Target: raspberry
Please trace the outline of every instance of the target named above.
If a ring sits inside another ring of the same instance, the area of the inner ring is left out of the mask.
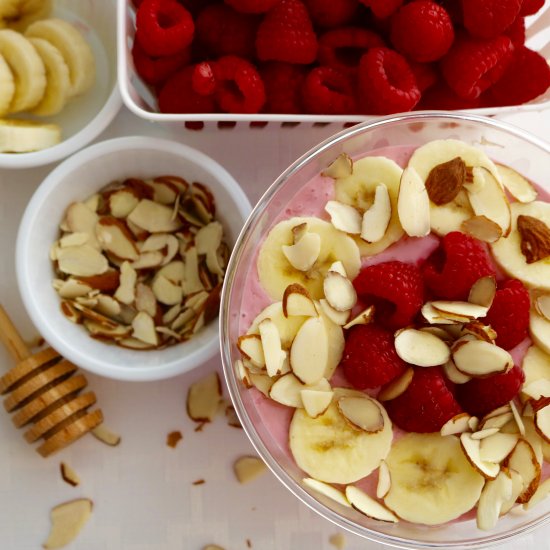
[[[212,95],[216,90],[217,86],[217,82],[214,74],[214,70],[211,63],[207,62],[202,62],[195,65],[192,77],[192,88],[197,93],[205,96]]]
[[[452,110],[471,109],[480,107],[481,102],[480,98],[473,99],[465,99],[460,97],[443,82],[440,81],[423,93],[422,97],[417,107],[419,110]],[[413,66],[410,67],[414,70]]]
[[[462,412],[460,405],[456,401],[452,392],[453,386],[444,376],[439,366],[429,368],[415,368],[412,380],[406,390],[400,395],[392,400],[385,402],[385,407],[392,421],[401,429],[411,432],[427,433],[439,431],[444,424],[454,416]]]
[[[137,73],[146,83],[154,85],[161,84],[171,75],[189,63],[191,55],[188,48],[176,54],[170,56],[154,57],[148,56],[143,50],[139,42],[135,39],[132,49],[132,55],[135,68]]]
[[[420,310],[424,301],[423,283],[420,271],[415,265],[396,261],[392,261],[365,267],[359,274],[353,282],[355,288],[362,301],[369,304],[374,303],[377,321],[391,329],[401,328],[411,323],[413,319]]]
[[[489,275],[494,275],[494,269],[484,247],[481,242],[468,235],[458,232],[449,232],[442,240],[440,247],[429,256],[422,268],[425,284],[434,293],[437,298],[453,300],[466,300],[472,285],[480,278]]]
[[[334,68],[328,67],[316,67],[309,72],[303,85],[303,102],[307,112],[321,114],[352,114],[357,112],[357,107],[354,84],[351,78],[347,75]]]
[[[515,48],[519,49],[524,45],[526,37],[525,21],[523,17],[518,17],[511,26],[507,29],[505,33],[511,40]]]
[[[393,14],[399,7],[403,4],[404,0],[360,0],[363,4],[370,8],[374,15],[379,18],[386,18]]]
[[[341,26],[347,24],[353,17],[358,6],[358,0],[304,0],[310,16],[313,22],[319,26],[328,28]]]
[[[136,18],[136,37],[145,52],[151,56],[162,56],[175,54],[187,48],[193,39],[194,29],[193,21],[189,12],[175,0],[144,0],[137,11]]]
[[[454,32],[451,20],[445,9],[434,2],[425,0],[418,0],[401,7],[393,16],[391,22],[391,40],[396,50],[414,61],[423,62],[430,62],[439,59],[445,55],[452,45],[454,38]]]
[[[464,384],[457,385],[456,392],[456,396],[458,401],[465,411],[473,415],[480,417],[501,406],[512,400],[517,394],[523,383],[525,378],[523,370],[516,365],[505,373],[495,375],[484,378],[474,378]]]
[[[256,40],[256,50],[258,59],[264,61],[271,60],[302,64],[308,64],[313,62],[317,55],[317,40],[306,8],[300,0],[281,0],[278,4],[266,14],[258,29]]]
[[[352,328],[348,334],[342,359],[340,364],[347,379],[356,389],[376,388],[389,382],[404,372],[408,365],[397,354],[395,350],[393,333],[373,324],[368,325],[359,325]]]
[[[476,99],[502,76],[512,56],[513,50],[513,44],[508,36],[500,36],[491,40],[482,40],[461,36],[456,39],[448,54],[441,61],[442,74],[449,87],[454,90],[457,95],[466,99]]]
[[[433,65],[426,63],[409,62],[409,65],[414,75],[417,86],[422,94],[428,89],[432,87],[438,80],[438,75]]]
[[[482,38],[494,38],[502,34],[514,21],[518,15],[522,4],[522,0],[462,0],[463,16],[463,22],[464,26],[471,35]]]
[[[184,6],[192,15],[193,17],[197,16],[199,12],[208,6],[216,2],[218,0],[178,0],[178,2]]]
[[[225,4],[214,4],[203,9],[199,14],[196,20],[196,41],[211,55],[217,57],[224,55],[236,55],[249,58],[255,54],[255,40],[258,23],[258,18],[253,15],[244,14],[237,12]]]
[[[224,0],[226,4],[230,5],[233,8],[238,11],[245,13],[263,13],[268,11],[272,8],[277,4],[279,0]]]
[[[530,312],[530,297],[527,290],[521,281],[514,279],[505,281],[498,289],[492,304],[485,319],[485,323],[490,325],[497,333],[496,344],[504,349],[509,350],[513,348],[525,339],[528,335]]]
[[[260,72],[264,83],[266,94],[266,98],[265,111],[271,113],[281,113],[298,114],[304,111],[301,105],[301,91],[303,82],[305,78],[305,72],[303,66],[279,62],[271,62],[264,65]]]
[[[373,114],[387,114],[411,110],[418,102],[420,98],[420,93],[413,73],[404,57],[390,49],[382,47],[376,47],[371,49],[360,59],[359,76],[359,90],[363,103],[362,107],[364,111]]]
[[[546,60],[538,53],[522,46],[516,51],[512,61],[501,78],[487,92],[484,98],[490,105],[516,105],[525,103],[544,93],[550,87],[550,68]]]
[[[532,15],[539,11],[543,6],[545,0],[523,0],[520,12],[520,16],[525,16]]]
[[[215,103],[211,97],[202,96],[196,93],[192,87],[192,78],[194,70],[194,66],[187,66],[180,71],[172,75],[166,82],[159,92],[158,97],[159,110],[164,113],[205,113],[216,112]]]
[[[320,65],[325,65],[339,70],[343,72],[355,74],[359,65],[359,61],[363,54],[371,48],[380,46],[384,46],[384,41],[380,36],[369,30],[357,27],[343,27],[324,33],[319,39],[319,45],[318,58]]]

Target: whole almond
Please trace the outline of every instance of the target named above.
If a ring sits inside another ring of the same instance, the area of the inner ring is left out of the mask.
[[[451,202],[458,194],[462,188],[467,176],[467,168],[465,163],[459,156],[449,161],[435,166],[430,172],[425,184],[430,200],[435,204],[439,206]]]
[[[550,229],[545,223],[538,219],[531,216],[521,215],[517,219],[517,226],[521,239],[521,250],[528,264],[536,262],[550,256]]]

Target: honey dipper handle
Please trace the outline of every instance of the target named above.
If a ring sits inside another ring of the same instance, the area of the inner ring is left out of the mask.
[[[14,359],[18,363],[31,356],[31,354],[27,347],[2,305],[0,305],[0,339]]]

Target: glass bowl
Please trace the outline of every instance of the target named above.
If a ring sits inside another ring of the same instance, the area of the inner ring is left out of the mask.
[[[284,216],[287,205],[306,184],[344,151],[352,157],[361,157],[376,149],[389,146],[418,146],[433,139],[454,138],[474,144],[482,149],[495,161],[511,166],[533,181],[550,190],[547,175],[550,171],[550,145],[511,125],[483,117],[461,114],[423,112],[389,117],[356,126],[339,133],[309,151],[288,168],[271,186],[259,201],[246,223],[235,246],[228,268],[222,295],[220,322],[221,350],[224,371],[231,398],[245,431],[259,454],[283,485],[311,509],[340,527],[372,541],[402,548],[478,548],[498,544],[542,526],[550,519],[550,499],[545,500],[527,512],[508,514],[500,519],[494,529],[488,532],[476,529],[475,519],[431,527],[402,522],[391,524],[374,520],[305,488],[301,480],[307,476],[298,467],[289,453],[271,435],[267,426],[262,424],[257,407],[258,391],[246,389],[235,373],[234,364],[240,355],[236,346],[244,303],[250,293],[245,283],[249,270],[254,269],[258,247],[272,226]]]

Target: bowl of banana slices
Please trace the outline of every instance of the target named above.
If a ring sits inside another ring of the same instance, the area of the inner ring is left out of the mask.
[[[107,0],[73,2],[69,0],[0,0],[0,168],[26,168],[47,164],[64,158],[87,144],[103,131],[119,110],[121,102],[116,83],[116,34],[111,2]]]
[[[546,175],[550,165],[550,146],[519,129],[491,119],[463,114],[422,112],[384,118],[347,129],[315,147],[286,170],[258,202],[241,233],[227,268],[221,303],[220,326],[222,361],[230,395],[245,431],[261,457],[287,489],[310,508],[343,529],[379,543],[402,548],[480,548],[498,544],[543,525],[550,517],[550,424],[545,419],[550,412],[550,310],[546,318],[543,305],[550,290],[550,194]]]

